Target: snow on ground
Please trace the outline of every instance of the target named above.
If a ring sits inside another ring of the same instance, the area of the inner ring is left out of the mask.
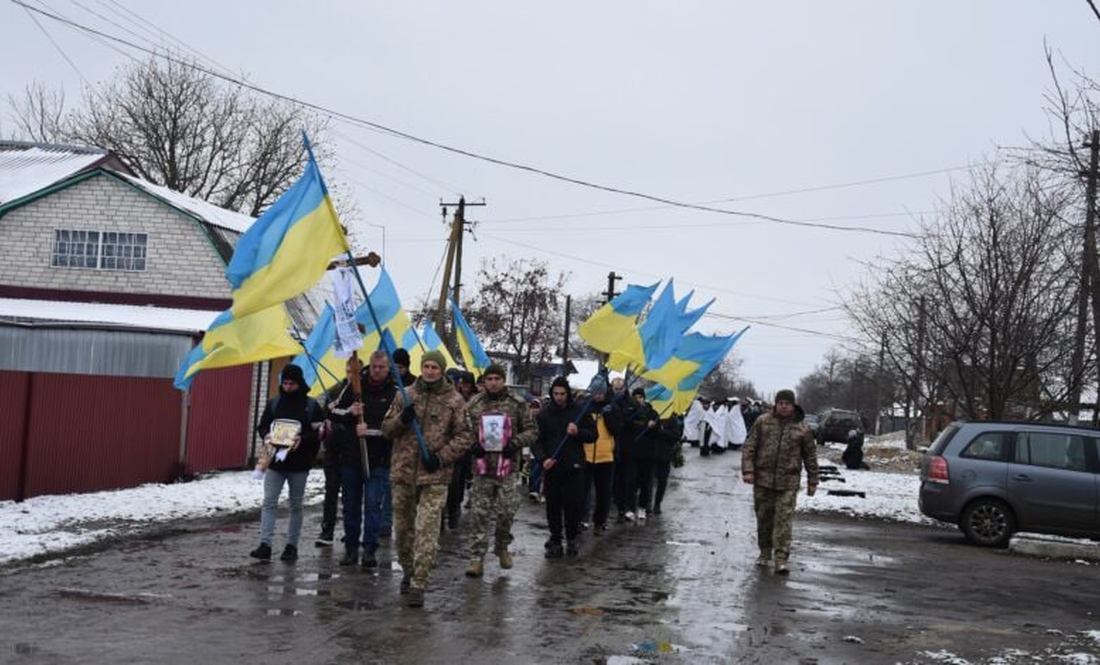
[[[205,476],[196,481],[170,484],[149,484],[130,489],[81,494],[41,496],[18,503],[11,501],[0,502],[0,564],[65,550],[131,532],[138,529],[183,519],[203,518],[259,509],[262,501],[262,482],[250,478],[251,472],[225,472]],[[324,475],[318,471],[310,474],[306,492],[306,504],[321,502],[323,498]],[[285,504],[286,490],[281,503]]]
[[[799,494],[797,509],[804,512],[836,512],[858,517],[877,518],[917,524],[942,524],[922,515],[918,508],[919,477],[914,473],[908,474],[861,470],[848,470],[841,468],[841,475],[846,482],[822,481],[814,497]],[[866,493],[866,499],[855,496],[832,496],[828,494],[829,489],[862,491]]]

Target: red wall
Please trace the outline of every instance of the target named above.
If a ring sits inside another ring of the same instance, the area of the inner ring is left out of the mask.
[[[180,445],[182,394],[173,388],[171,379],[35,373],[33,380],[27,447],[25,498],[37,495],[93,491],[133,486],[149,482],[167,482],[177,477]]]
[[[18,498],[19,482],[22,470],[22,456],[28,383],[31,375],[27,372],[7,371],[0,371],[0,394],[3,398],[3,415],[0,419],[0,500],[13,500]]]
[[[197,374],[192,385],[187,430],[186,471],[192,473],[245,466],[251,425],[249,411],[251,394],[254,390],[252,365],[201,371]]]

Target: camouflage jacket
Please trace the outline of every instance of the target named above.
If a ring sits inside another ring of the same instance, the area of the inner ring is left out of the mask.
[[[754,485],[777,490],[799,489],[802,466],[806,468],[808,475],[808,484],[817,486],[819,478],[816,445],[813,434],[808,425],[796,416],[788,420],[781,419],[773,414],[766,414],[757,419],[743,447],[741,467],[743,474],[754,474]]]
[[[461,458],[471,444],[472,439],[464,401],[449,379],[444,378],[435,384],[429,385],[420,378],[406,391],[409,401],[413,404],[428,450],[437,454],[444,465],[438,470],[430,474],[424,467],[419,444],[412,423],[407,425],[399,419],[406,403],[400,394],[396,395],[383,421],[383,434],[393,442],[390,471],[390,481],[418,485],[449,484],[452,474],[452,465]]]
[[[529,446],[536,440],[538,430],[527,403],[505,388],[495,395],[485,392],[480,393],[467,402],[466,409],[470,420],[473,441],[472,448],[475,454],[474,470],[478,475],[505,476],[517,470],[522,449]],[[480,450],[482,446],[481,417],[486,414],[501,414],[507,416],[510,423],[511,436],[509,443],[515,451],[510,457],[507,465],[501,464],[501,453],[489,452],[482,456]]]

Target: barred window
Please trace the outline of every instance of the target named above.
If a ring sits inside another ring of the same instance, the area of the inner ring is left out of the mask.
[[[142,271],[146,270],[147,244],[147,234],[139,233],[66,230],[57,229],[55,235],[51,264],[55,267],[87,268],[106,270],[131,271]]]
[[[55,230],[55,238],[51,265],[57,267],[98,268],[99,246],[99,233],[95,231]]]
[[[99,268],[107,270],[144,271],[145,267],[147,238],[146,234],[114,232],[104,232],[102,242]]]

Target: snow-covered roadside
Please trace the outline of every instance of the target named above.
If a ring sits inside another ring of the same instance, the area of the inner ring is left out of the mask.
[[[842,470],[841,475],[846,482],[823,481],[813,498],[801,493],[798,498],[797,511],[815,513],[827,512],[840,513],[858,517],[874,518],[926,525],[944,525],[921,514],[918,506],[919,476],[914,473],[893,473],[863,470]],[[866,492],[866,499],[855,496],[834,496],[827,494],[830,489]]]
[[[0,502],[0,565],[40,555],[58,552],[146,528],[183,519],[203,518],[259,509],[262,501],[262,483],[250,478],[251,472],[224,472],[209,475],[191,482],[168,484],[151,484],[129,489],[80,494],[40,496],[18,503],[11,501]],[[319,469],[310,473],[306,493],[306,504],[317,503],[323,499],[324,476]]]

